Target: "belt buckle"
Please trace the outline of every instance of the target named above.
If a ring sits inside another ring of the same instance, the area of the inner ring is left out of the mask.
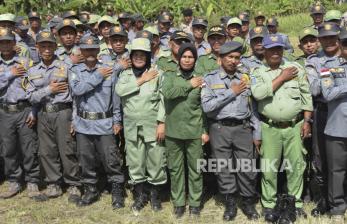
[[[54,109],[54,105],[46,105],[46,112],[51,113],[55,111]]]
[[[18,106],[17,105],[13,105],[9,104],[4,107],[6,108],[8,112],[18,112]]]
[[[88,118],[91,120],[96,120],[97,118],[97,113],[95,112],[88,112],[87,115],[88,113]]]

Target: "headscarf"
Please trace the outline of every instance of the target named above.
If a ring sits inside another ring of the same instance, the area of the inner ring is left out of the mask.
[[[136,77],[140,77],[145,71],[151,67],[151,52],[141,51],[144,52],[146,55],[146,65],[145,63],[144,67],[140,68],[136,68],[134,64],[133,65],[133,61],[132,64],[132,70],[134,74]],[[131,62],[132,60],[133,54],[136,51],[137,51],[139,50],[134,50],[134,51],[131,51],[130,56]]]
[[[197,55],[197,51],[195,47],[192,43],[183,43],[180,47],[178,53],[179,66],[182,73],[184,77],[189,78],[194,70],[194,67],[198,57]],[[190,70],[184,70],[181,65],[181,59],[183,55],[186,51],[191,51],[195,60],[194,65]]]

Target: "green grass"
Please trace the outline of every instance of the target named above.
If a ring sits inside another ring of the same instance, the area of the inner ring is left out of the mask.
[[[158,223],[156,224],[183,223],[229,223],[222,220],[222,216],[224,208],[215,204],[215,200],[212,198],[207,201],[201,213],[201,217],[195,219],[186,214],[181,220],[176,220],[172,213],[173,207],[169,201],[163,203],[163,211],[159,213],[152,212],[149,205],[139,214],[135,216],[130,208],[132,201],[132,197],[129,192],[126,202],[126,207],[116,211],[111,209],[111,196],[105,193],[99,201],[89,207],[79,208],[74,205],[67,202],[67,196],[65,193],[62,197],[44,202],[34,202],[26,197],[25,191],[11,199],[4,200],[0,200],[0,223],[3,224],[64,224],[95,224],[93,223],[103,224],[110,223],[115,224],[119,223],[132,224],[142,223],[147,224]],[[302,224],[310,223],[319,224],[334,224],[328,217],[316,218],[309,216],[308,219],[300,219],[295,223]],[[237,218],[231,223],[265,223],[263,218],[257,221],[249,222],[239,208]],[[305,204],[305,209],[308,215],[314,204]],[[7,183],[0,186],[0,191],[4,191],[7,187]],[[256,209],[260,212],[262,207],[258,204]]]

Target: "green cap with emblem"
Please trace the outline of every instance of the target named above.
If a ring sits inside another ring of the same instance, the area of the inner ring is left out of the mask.
[[[4,13],[6,14],[0,14],[0,21],[7,21],[15,23],[15,17],[17,17],[13,14],[9,13]]]
[[[186,42],[192,42],[192,40],[190,36],[188,34],[181,30],[179,30],[174,32],[173,32],[170,37],[170,40],[186,40]]]
[[[113,26],[110,30],[110,34],[109,35],[110,37],[115,36],[119,36],[128,37],[128,35],[127,31],[123,29],[120,25],[115,25],[117,26]]]
[[[255,14],[255,17],[254,18],[262,17],[265,18],[265,14],[261,11],[257,11]]]
[[[327,11],[324,17],[324,21],[327,22],[335,20],[341,20],[342,16],[342,12],[338,10],[331,10]]]
[[[80,48],[83,49],[99,49],[100,47],[100,40],[96,36],[89,34],[85,34],[81,39],[80,44]]]
[[[100,16],[95,14],[91,14],[90,17],[89,22],[88,20],[88,24],[94,24],[98,22],[98,20],[102,17]]]
[[[12,31],[6,28],[0,28],[0,40],[8,40],[12,41],[15,40],[15,37]]]
[[[62,28],[69,27],[74,28],[72,29],[76,30],[76,26],[72,19],[63,19],[62,23],[61,21],[56,27],[58,33]]]
[[[218,25],[217,25],[210,27],[210,28],[208,32],[208,36],[207,34],[208,37],[214,35],[226,36],[226,34],[225,30],[222,26]]]
[[[102,16],[100,19],[99,17],[98,24],[99,27],[102,22],[107,22],[111,24],[115,25],[117,24],[115,20],[114,21],[113,17],[106,15]]]
[[[39,13],[35,11],[31,11],[30,13],[29,11],[28,18],[31,19],[41,19],[40,16],[40,14]]]
[[[151,48],[150,41],[146,38],[135,38],[131,43],[132,49],[131,47],[131,51],[138,50],[147,52],[151,52]]]
[[[310,36],[317,37],[318,35],[318,31],[312,27],[307,27],[300,31],[299,36],[299,41],[300,41],[304,38],[308,36]]]
[[[38,35],[37,33],[36,39],[36,43],[49,42],[56,43],[56,38],[55,40],[54,34],[48,31],[41,31]]]
[[[237,24],[241,26],[242,26],[242,22],[238,17],[234,17],[232,18],[227,22],[227,26],[231,25],[232,24]]]
[[[159,31],[157,27],[158,26],[150,26],[148,27],[147,27],[143,30],[146,30],[150,32],[154,35],[160,36],[159,35]]]
[[[140,31],[139,30],[136,34],[135,38],[146,38],[151,42],[153,39],[153,35],[150,31],[144,30]]]

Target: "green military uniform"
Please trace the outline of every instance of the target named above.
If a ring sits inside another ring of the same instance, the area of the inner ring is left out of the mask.
[[[171,53],[171,55],[167,56],[160,57],[157,61],[156,64],[158,68],[164,72],[171,72],[176,71],[178,67],[178,63],[174,58]]]
[[[185,185],[184,162],[186,157],[188,168],[189,205],[193,207],[199,207],[200,205],[203,185],[201,172],[197,170],[197,160],[203,158],[202,141],[201,136],[205,131],[203,123],[203,116],[200,99],[200,88],[194,88],[191,86],[190,79],[193,78],[193,75],[186,80],[179,71],[172,71],[164,74],[164,79],[162,91],[165,98],[166,120],[166,135],[167,159],[171,180],[171,195],[174,207],[185,206],[185,194],[186,196]]]
[[[281,156],[288,160],[292,169],[287,171],[288,187],[288,193],[296,197],[296,207],[301,209],[302,205],[301,196],[303,188],[303,173],[305,169],[305,160],[303,154],[307,153],[303,146],[300,134],[300,130],[303,123],[299,115],[304,111],[312,111],[312,100],[304,69],[297,63],[283,60],[279,68],[275,70],[271,70],[266,64],[254,70],[252,74],[252,84],[251,88],[253,96],[258,102],[258,110],[262,117],[262,135],[261,158],[262,159],[261,168],[264,169],[261,183],[262,189],[262,195],[261,199],[262,205],[266,208],[274,208],[276,203],[277,183],[277,172],[267,169],[265,162],[272,162],[276,160],[274,167],[278,168],[280,166]],[[272,88],[272,81],[279,76],[282,70],[292,66],[298,67],[299,72],[297,78],[291,80],[284,83],[275,93]],[[288,123],[291,125],[282,125]]]
[[[217,62],[217,56],[212,53],[208,53],[210,54],[200,56],[197,61],[196,63],[195,70],[196,74],[200,75],[202,76],[220,68]]]
[[[98,19],[98,29],[99,27],[102,22],[106,22],[112,24],[112,25],[116,25],[118,23],[110,16],[106,15],[101,17]],[[106,54],[108,55],[110,53],[109,48],[106,42],[105,43],[105,39],[102,39],[100,45],[100,50],[99,55]]]
[[[139,86],[136,78],[131,68],[120,73],[119,79],[116,85],[116,92],[121,98],[124,115],[124,131],[126,143],[126,161],[129,169],[130,183],[134,185],[145,182],[155,185],[164,184],[167,180],[167,176],[165,171],[166,163],[165,147],[157,143],[156,138],[156,134],[157,122],[165,122],[165,117],[164,100],[160,91],[161,87],[161,75]],[[149,44],[149,40],[142,38],[138,38],[133,41],[135,49],[145,48],[142,46],[137,46],[136,41],[140,44],[145,40]]]

